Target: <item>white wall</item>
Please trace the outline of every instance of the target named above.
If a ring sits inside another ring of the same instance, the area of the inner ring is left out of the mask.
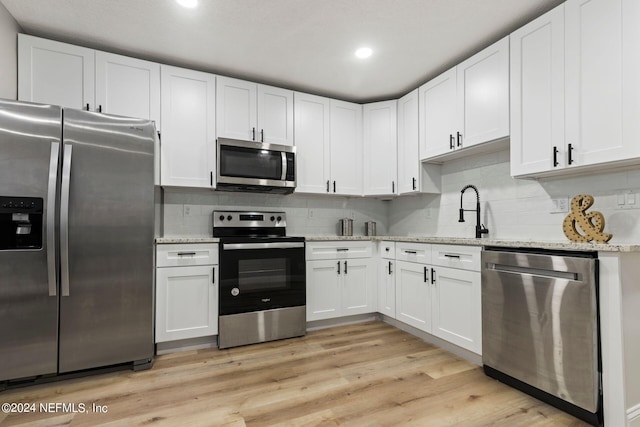
[[[2,58],[2,65],[0,68],[0,98],[17,99],[17,34],[20,30],[20,28],[15,20],[9,13],[4,6],[0,2],[0,58]]]
[[[364,221],[375,221],[378,235],[386,235],[388,228],[388,202],[368,198],[328,196],[318,196],[295,194],[285,196],[253,193],[217,192],[207,190],[165,189],[163,195],[164,201],[162,218],[165,237],[192,236],[212,236],[212,210],[254,210],[285,211],[287,216],[287,235],[337,235],[339,218],[354,216],[354,235],[364,235]]]
[[[465,223],[459,223],[460,191],[466,184],[474,184],[479,188],[481,203],[482,221],[490,230],[489,238],[546,241],[567,241],[562,231],[562,223],[566,214],[551,212],[551,198],[568,197],[584,193],[594,195],[595,202],[588,212],[595,210],[604,213],[606,223],[604,231],[613,234],[612,243],[640,242],[640,209],[618,209],[616,194],[624,190],[640,191],[640,168],[622,172],[601,173],[569,178],[549,178],[539,181],[510,178],[509,151],[505,151],[461,159],[445,163],[442,168],[442,195],[426,195],[396,199],[391,204],[389,212],[389,235],[421,235],[445,237],[474,237],[475,216],[473,212],[465,212]],[[464,208],[475,209],[475,192],[467,190],[464,196]],[[640,199],[636,206],[640,207]]]

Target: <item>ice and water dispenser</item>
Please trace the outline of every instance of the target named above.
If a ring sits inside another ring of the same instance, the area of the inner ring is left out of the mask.
[[[0,250],[41,249],[43,237],[43,198],[21,197],[6,197],[0,196]]]

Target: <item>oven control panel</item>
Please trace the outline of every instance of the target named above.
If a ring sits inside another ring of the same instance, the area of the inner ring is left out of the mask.
[[[213,227],[216,228],[286,228],[286,214],[283,212],[263,212],[231,211],[213,211]]]

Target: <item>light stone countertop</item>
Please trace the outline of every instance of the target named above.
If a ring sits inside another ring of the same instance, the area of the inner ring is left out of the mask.
[[[191,243],[218,243],[220,238],[208,237],[160,237],[155,239],[156,244],[170,244]]]
[[[537,242],[520,240],[481,239],[457,237],[400,236],[347,236],[314,235],[310,236],[303,236],[307,242],[336,241],[386,241],[443,244],[458,245],[504,247],[517,248],[548,249],[574,251],[626,252],[640,252],[640,244],[627,243],[613,244],[583,243],[541,241]],[[208,237],[162,237],[155,239],[156,244],[207,243],[218,243],[220,238]]]
[[[541,249],[548,249],[574,251],[628,252],[640,252],[640,243],[636,244],[629,244],[625,243],[617,244],[584,243],[541,241],[502,240],[481,238],[482,239],[455,237],[399,236],[305,236],[306,241],[358,241],[362,240],[406,242],[459,245],[484,246]]]

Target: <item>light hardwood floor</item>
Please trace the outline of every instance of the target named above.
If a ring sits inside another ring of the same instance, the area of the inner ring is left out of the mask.
[[[223,350],[210,349],[160,356],[151,370],[141,372],[123,371],[0,392],[0,402],[34,402],[39,410],[39,403],[84,403],[89,413],[54,413],[0,414],[0,425],[61,426],[117,426],[140,425],[167,426],[313,426],[317,425],[378,426],[586,426],[581,421],[518,391],[485,376],[480,368],[404,332],[381,322],[369,322],[311,332],[305,337]],[[107,407],[107,413],[92,413],[93,404]]]

